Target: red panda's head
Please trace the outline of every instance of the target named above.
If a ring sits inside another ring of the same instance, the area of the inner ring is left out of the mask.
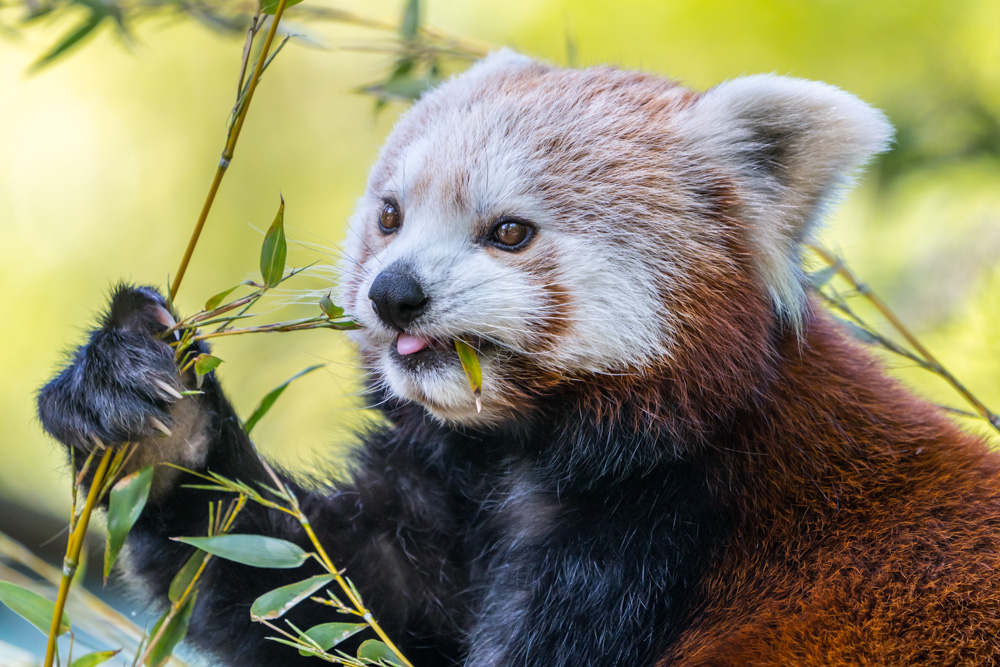
[[[436,417],[453,423],[488,424],[524,416],[567,382],[609,382],[686,365],[722,364],[716,375],[765,354],[758,339],[777,323],[795,329],[806,305],[798,251],[824,206],[859,166],[885,147],[892,131],[882,114],[848,94],[826,84],[764,75],[731,80],[701,94],[649,74],[606,68],[567,71],[502,50],[433,91],[403,116],[386,143],[350,224],[343,303],[366,327],[357,337],[367,363],[392,394],[421,404]],[[478,347],[483,370],[483,412],[478,414],[452,342],[457,337]]]

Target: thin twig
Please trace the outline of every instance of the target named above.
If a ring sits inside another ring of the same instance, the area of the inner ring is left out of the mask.
[[[258,9],[257,13],[252,17],[242,55],[240,72],[237,87],[237,97],[242,95],[243,88],[246,72],[249,62],[252,45],[262,23],[262,12]]]
[[[212,338],[252,333],[287,332],[314,329],[352,330],[359,328],[358,324],[352,321],[348,321],[343,323],[331,321],[324,317],[318,317],[300,321],[290,321],[244,328],[219,330],[196,335],[190,341],[195,342]]]
[[[958,392],[969,405],[996,430],[1000,433],[1000,416],[990,410],[967,388],[928,350],[919,341],[880,297],[866,284],[859,280],[845,264],[826,249],[816,244],[809,244],[810,249],[831,267],[836,267],[836,273],[846,280],[858,294],[866,298],[904,339],[923,360],[922,366],[945,380],[954,390]]]

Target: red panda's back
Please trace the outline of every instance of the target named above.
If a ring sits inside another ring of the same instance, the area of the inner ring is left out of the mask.
[[[661,665],[990,665],[1000,663],[1000,459],[983,441],[958,429],[935,408],[885,378],[864,352],[845,341],[824,316],[810,321],[807,346],[789,355],[787,373],[774,387],[773,403],[749,451],[730,453],[732,482],[737,531],[722,548],[697,592],[689,625]]]

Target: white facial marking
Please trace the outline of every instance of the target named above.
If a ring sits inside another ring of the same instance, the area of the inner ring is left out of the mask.
[[[421,403],[437,418],[457,423],[486,424],[513,418],[548,387],[586,375],[632,373],[669,361],[691,316],[671,309],[697,307],[697,289],[705,289],[704,271],[741,272],[747,258],[731,254],[735,237],[744,236],[756,277],[779,311],[798,308],[799,275],[788,256],[827,195],[847,172],[884,143],[887,129],[879,115],[849,95],[823,85],[764,77],[697,95],[653,76],[609,69],[558,70],[503,51],[429,93],[402,117],[390,136],[352,219],[346,252],[344,304],[365,327],[355,338],[392,394]],[[388,267],[409,274],[429,300],[423,313],[407,325],[400,355],[397,330],[378,319],[367,296],[376,277]],[[456,337],[479,347],[483,376],[483,411],[479,415],[452,343]],[[535,233],[527,246],[510,253],[489,241],[491,226],[505,217],[525,222]],[[776,148],[787,180],[779,187],[754,187],[760,166]],[[399,207],[403,223],[390,235],[380,232],[377,221],[386,200]],[[711,202],[736,197],[747,227],[737,225]],[[863,120],[868,125],[842,147],[834,135]],[[808,122],[816,108],[832,102],[847,110],[839,117],[834,111]],[[752,140],[763,111],[768,141]],[[784,197],[768,204],[764,200],[772,191]],[[823,122],[835,128],[833,135],[820,132]]]

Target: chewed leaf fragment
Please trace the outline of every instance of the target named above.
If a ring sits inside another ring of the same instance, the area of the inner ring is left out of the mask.
[[[218,358],[206,353],[203,353],[198,355],[195,360],[194,366],[196,374],[200,376],[205,375],[213,371],[222,363],[222,359]]]
[[[466,343],[456,338],[455,345],[459,358],[464,370],[476,403],[477,413],[481,412],[482,406],[481,400],[482,378],[482,372],[478,357],[476,350]]]

